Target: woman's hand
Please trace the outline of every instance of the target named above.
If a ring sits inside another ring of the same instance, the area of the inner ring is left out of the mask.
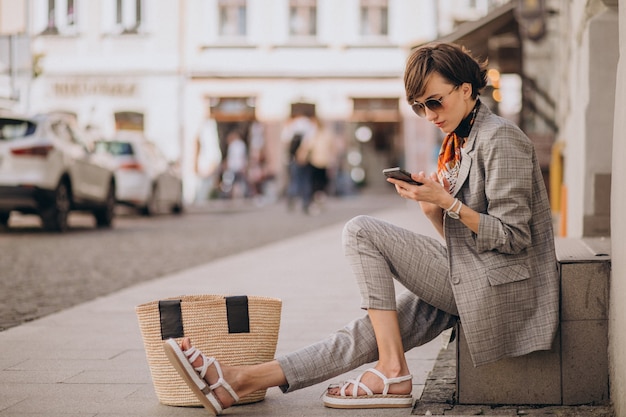
[[[432,173],[428,178],[424,172],[420,172],[417,174],[411,174],[412,178],[422,184],[421,186],[408,184],[406,182],[390,178],[387,181],[394,184],[399,195],[405,198],[413,200],[418,202],[424,214],[431,222],[439,234],[443,236],[443,211],[441,204],[451,198],[448,191],[449,185],[444,181],[443,187],[440,183],[436,173]]]
[[[444,179],[443,186],[439,181],[435,172],[428,177],[422,172],[411,175],[414,180],[424,184],[420,186],[409,184],[400,180],[389,178],[386,180],[392,183],[396,186],[396,190],[400,196],[419,202],[421,208],[425,214],[441,235],[443,236],[443,211],[451,207],[455,199],[449,192],[449,183]],[[465,205],[461,204],[459,210],[460,221],[471,230],[475,233],[479,233],[480,218],[480,214]]]
[[[396,191],[401,197],[419,202],[426,215],[427,214],[437,209],[441,208],[442,204],[445,203],[450,196],[447,189],[447,184],[441,185],[435,172],[428,176],[423,171],[411,174],[412,179],[423,184],[421,185],[413,185],[403,181],[388,177],[387,181],[395,185]]]

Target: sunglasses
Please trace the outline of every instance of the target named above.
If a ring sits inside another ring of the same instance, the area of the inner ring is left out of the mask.
[[[443,103],[444,98],[448,96],[460,86],[457,85],[447,94],[438,99],[428,99],[423,103],[417,102],[417,101],[412,104],[412,109],[418,116],[422,117],[426,117],[426,108],[432,111],[436,112],[440,111],[443,107]]]

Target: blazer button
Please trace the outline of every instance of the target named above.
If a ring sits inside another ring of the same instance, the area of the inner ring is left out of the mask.
[[[460,278],[458,277],[453,277],[452,282],[455,286],[456,285],[460,283]]]

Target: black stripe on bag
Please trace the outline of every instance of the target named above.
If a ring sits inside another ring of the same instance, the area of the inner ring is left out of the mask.
[[[229,333],[250,333],[249,319],[248,300],[248,296],[233,296],[231,297],[226,297],[227,318],[228,322]]]
[[[181,300],[159,300],[159,306],[160,320],[162,340],[174,338],[184,337],[184,332],[182,320]]]

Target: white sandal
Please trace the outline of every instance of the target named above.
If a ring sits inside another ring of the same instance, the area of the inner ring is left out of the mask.
[[[408,375],[392,378],[388,378],[379,371],[373,368],[369,368],[359,375],[356,379],[347,381],[341,386],[340,395],[333,395],[326,392],[323,396],[323,401],[325,406],[331,408],[353,408],[358,409],[381,408],[406,408],[411,407],[413,403],[413,399],[411,394],[388,394],[390,385],[406,381],[412,380],[412,375]],[[360,381],[366,372],[371,372],[381,378],[384,384],[383,394],[374,394],[371,389]],[[353,386],[351,395],[346,395],[346,391],[349,385]],[[366,395],[358,395],[359,388],[366,392]]]
[[[227,381],[223,378],[223,374],[219,362],[213,357],[208,358],[196,348],[192,346],[187,350],[183,351],[174,339],[169,339],[164,343],[164,348],[166,355],[173,366],[202,404],[208,410],[214,415],[220,415],[224,408],[212,391],[222,386],[237,403],[239,397]],[[208,369],[212,364],[215,368],[218,375],[218,382],[209,386],[204,378]],[[203,363],[201,367],[194,368],[192,364],[198,357],[202,357]]]

